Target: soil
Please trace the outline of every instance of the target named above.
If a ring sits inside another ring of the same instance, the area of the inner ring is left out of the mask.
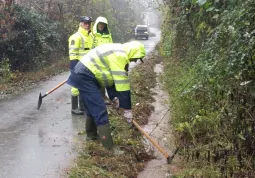
[[[169,111],[169,97],[167,93],[163,89],[163,84],[159,81],[160,76],[163,72],[163,68],[162,64],[155,64],[154,71],[157,75],[157,83],[156,87],[152,89],[155,93],[154,97],[155,101],[152,104],[155,108],[154,112],[150,116],[148,120],[148,124],[143,127],[143,128],[170,156],[172,156],[176,148],[171,126],[169,122],[171,118]],[[144,143],[147,149],[147,151],[155,156],[155,159],[153,159],[147,163],[145,169],[139,173],[138,178],[166,178],[170,177],[174,174],[180,170],[179,158],[175,156],[171,164],[167,164],[167,161],[164,155],[161,154],[148,140],[144,140]]]

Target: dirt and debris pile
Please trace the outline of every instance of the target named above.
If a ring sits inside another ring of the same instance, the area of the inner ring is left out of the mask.
[[[84,144],[84,148],[82,149],[74,167],[67,171],[69,177],[93,177],[97,178],[106,177],[131,177],[129,178],[137,177],[138,173],[144,169],[145,163],[154,157],[148,154],[144,146],[142,136],[140,132],[132,126],[127,123],[121,117],[115,110],[109,108],[109,115],[113,139],[116,146],[120,149],[125,152],[123,155],[114,156],[113,152],[107,150],[101,145],[99,141],[92,141]],[[155,56],[152,54],[145,59],[145,63],[136,67],[130,74],[130,78],[132,89],[132,95],[134,118],[139,125],[144,125],[148,123],[148,118],[155,108],[151,104],[154,100],[152,96],[153,92],[151,88],[155,87],[156,81],[154,69],[155,64],[159,62]]]

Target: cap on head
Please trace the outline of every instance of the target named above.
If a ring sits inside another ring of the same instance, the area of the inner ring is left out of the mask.
[[[87,16],[84,16],[80,17],[80,22],[93,22],[92,17]]]
[[[127,53],[128,57],[130,61],[131,63],[131,61],[135,61],[139,59],[141,59],[146,55],[145,48],[143,44],[137,41],[130,41],[132,42],[128,42],[123,44],[124,48]]]

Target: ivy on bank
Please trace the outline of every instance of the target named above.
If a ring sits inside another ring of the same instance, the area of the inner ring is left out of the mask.
[[[162,54],[166,56],[171,54],[171,58],[166,58],[165,62],[166,70],[166,83],[172,96],[177,102],[174,109],[174,117],[173,121],[176,131],[182,133],[180,144],[182,149],[181,154],[185,157],[188,164],[187,169],[180,175],[187,176],[220,177],[224,176],[231,177],[241,177],[254,175],[255,165],[255,141],[255,69],[254,57],[255,55],[254,47],[255,39],[255,24],[254,20],[255,2],[251,0],[244,1],[216,0],[182,0],[181,2],[177,1],[167,5],[165,12],[165,22],[163,25],[163,39],[171,39],[162,41]],[[169,25],[174,18],[176,25]],[[171,27],[171,31],[167,30]]]

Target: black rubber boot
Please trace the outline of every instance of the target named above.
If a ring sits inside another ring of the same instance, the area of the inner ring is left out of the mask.
[[[91,140],[99,140],[99,136],[97,132],[97,128],[95,122],[93,118],[89,116],[87,116],[85,125],[87,136],[86,140],[88,141]]]
[[[71,100],[72,108],[71,113],[77,115],[82,115],[85,113],[79,109],[78,106],[78,96],[71,96]]]
[[[79,95],[78,99],[79,97],[79,109],[82,111],[86,111],[85,108],[84,102],[83,101],[81,97]]]

